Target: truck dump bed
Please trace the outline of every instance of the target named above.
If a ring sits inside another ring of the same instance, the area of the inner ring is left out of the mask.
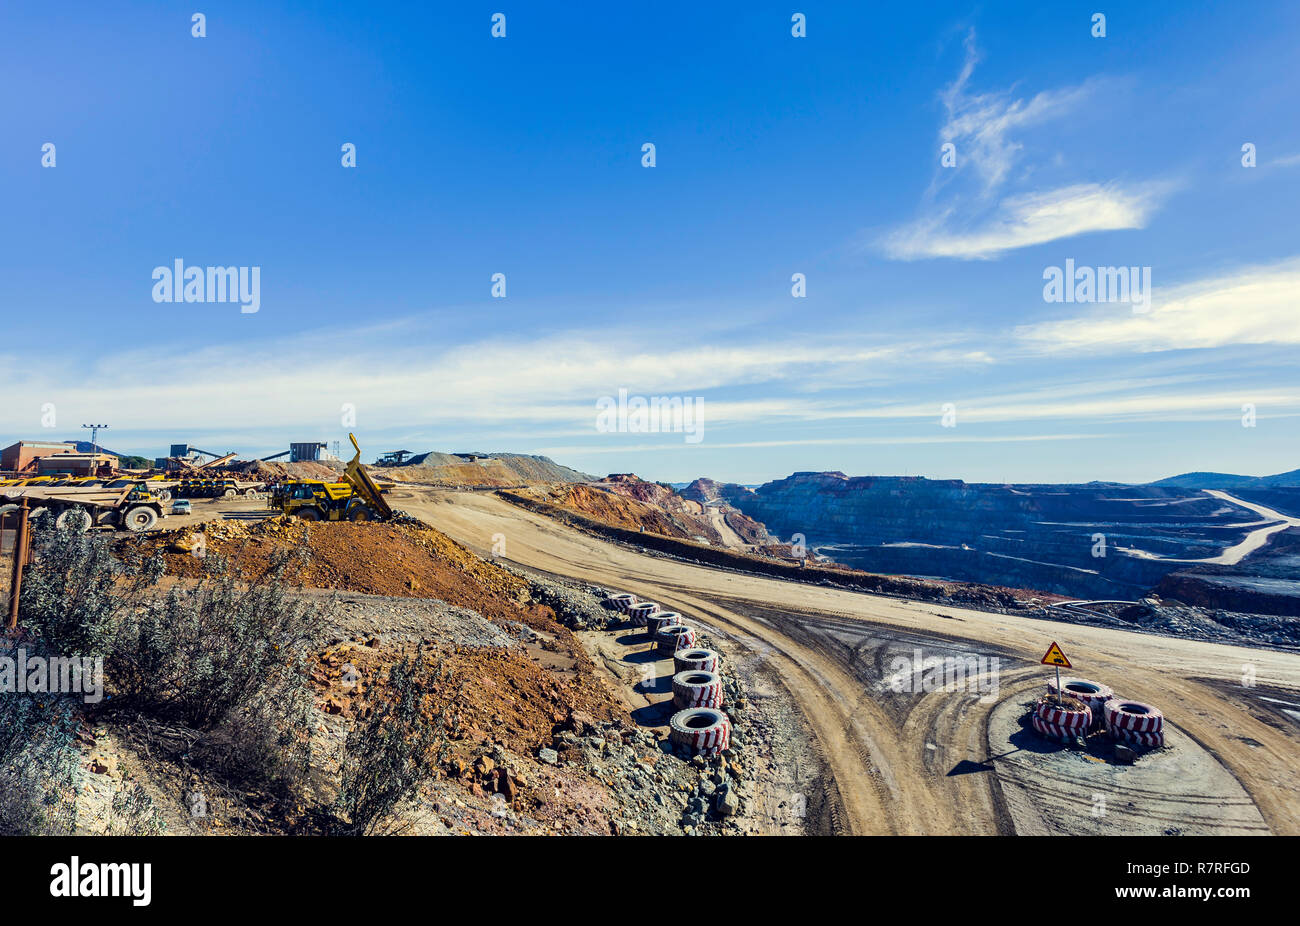
[[[370,476],[360,461],[361,452],[354,434],[349,436],[356,453],[345,469],[344,478],[363,499],[385,520],[391,518],[394,512],[383,497],[379,486]]]

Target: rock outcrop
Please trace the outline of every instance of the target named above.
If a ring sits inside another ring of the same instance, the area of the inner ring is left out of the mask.
[[[1136,598],[1180,565],[1154,557],[1201,558],[1212,556],[1244,536],[1241,510],[1197,490],[1098,483],[1083,485],[997,485],[908,477],[849,477],[839,472],[801,472],[751,490],[742,486],[711,484],[698,489],[713,492],[785,540],[802,534],[808,547],[846,565],[878,573],[926,576],[1042,590],[1080,597]]]

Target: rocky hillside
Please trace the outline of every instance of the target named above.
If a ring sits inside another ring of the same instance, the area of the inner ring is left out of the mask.
[[[679,494],[684,498],[698,502],[714,510],[714,515],[719,518],[747,544],[758,546],[770,545],[773,539],[764,525],[747,516],[728,501],[728,495],[748,491],[745,487],[732,483],[721,483],[702,477],[697,479],[681,490]]]
[[[547,457],[509,453],[463,454],[428,452],[413,457],[401,466],[372,467],[379,478],[433,485],[497,487],[513,487],[554,483],[576,483],[593,481],[595,477],[556,463]]]
[[[393,667],[414,660],[423,668],[422,711],[439,741],[422,765],[421,785],[369,832],[417,834],[740,834],[750,825],[749,769],[758,752],[740,747],[707,762],[676,753],[662,731],[634,721],[623,693],[623,679],[598,666],[573,628],[621,628],[595,588],[516,574],[479,557],[433,528],[405,517],[389,523],[302,523],[279,517],[252,524],[227,520],[111,540],[120,555],[133,559],[143,552],[161,559],[169,587],[191,589],[176,601],[192,597],[219,555],[223,572],[250,581],[291,553],[282,573],[291,595],[316,609],[304,650],[309,700],[293,729],[310,748],[299,786],[275,794],[207,761],[207,733],[169,722],[141,725],[135,713],[112,711],[118,701],[106,698],[80,738],[85,757],[73,815],[79,832],[211,834],[330,834],[338,831],[337,798],[348,762],[365,762],[371,755],[349,757],[353,738],[393,696],[388,689]],[[133,794],[133,818],[124,822],[116,808]],[[728,698],[743,704],[744,690],[729,676]],[[253,651],[261,639],[241,640],[237,653]],[[204,813],[193,814],[193,794],[203,795]]]
[[[763,526],[724,502],[706,502],[680,494],[665,484],[646,481],[632,474],[613,474],[591,484],[553,486],[532,491],[529,496],[616,527],[649,532],[679,539],[702,541],[718,546],[737,547],[765,542],[768,533]]]
[[[1169,573],[1157,586],[1155,591],[1161,598],[1199,607],[1257,614],[1300,617],[1300,529],[1292,528],[1275,537],[1267,547],[1235,566],[1202,565]]]
[[[1220,489],[1265,488],[1281,486],[1295,487],[1300,486],[1300,470],[1293,470],[1288,472],[1259,477],[1213,472],[1190,472],[1156,481],[1150,485],[1159,486],[1202,489],[1212,488]]]
[[[1240,524],[1253,519],[1246,512],[1195,489],[1108,484],[1068,485],[996,485],[907,477],[850,477],[838,472],[804,472],[751,489],[734,485],[706,486],[784,539],[803,533],[809,547],[847,565],[879,573],[929,576],[1043,590],[1081,597],[1136,598],[1179,566],[1150,556],[1194,559],[1212,556],[1245,536]],[[1105,535],[1104,555],[1097,555],[1096,533]]]

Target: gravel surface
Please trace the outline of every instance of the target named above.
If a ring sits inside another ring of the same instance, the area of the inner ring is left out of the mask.
[[[333,606],[322,629],[324,635],[346,640],[358,635],[378,637],[382,643],[408,643],[433,638],[451,646],[492,647],[510,647],[518,637],[472,610],[433,599],[378,596],[353,593],[339,593],[331,598]]]

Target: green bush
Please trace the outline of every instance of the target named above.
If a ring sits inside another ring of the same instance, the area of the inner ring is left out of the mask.
[[[236,580],[219,557],[210,554],[204,576],[193,585],[176,585],[165,596],[148,598],[130,613],[121,615],[106,670],[113,689],[130,704],[159,717],[177,719],[196,729],[210,728],[263,693],[293,688],[293,679],[306,679],[302,670],[310,647],[311,629],[319,619],[318,609],[311,603],[290,596],[281,578],[287,559],[282,557],[263,573],[249,581]]]
[[[285,790],[304,782],[310,757],[309,739],[314,701],[305,670],[313,630],[325,617],[325,608],[317,601],[294,597],[284,581],[285,570],[304,554],[299,549],[276,557],[262,574],[236,579],[219,556],[208,555],[201,580],[176,584],[164,595],[154,588],[165,569],[160,553],[145,557],[137,545],[120,558],[113,554],[111,538],[96,532],[78,533],[37,522],[33,562],[26,572],[19,616],[34,645],[68,656],[104,656],[106,689],[113,699],[88,710],[124,709],[159,721],[200,731],[192,759],[232,780],[243,779]],[[0,740],[10,735],[35,746],[48,742],[37,725],[4,723]],[[36,774],[42,762],[22,764],[27,773]],[[40,756],[54,756],[48,743],[39,747]]]
[[[79,717],[72,698],[55,695],[0,691],[0,835],[54,835],[71,833],[75,820],[75,777],[78,755],[75,738]],[[40,655],[31,642],[0,638],[0,657],[17,660],[19,647],[26,649],[29,655]]]
[[[419,786],[431,776],[445,744],[443,709],[434,712],[430,692],[445,673],[441,661],[431,670],[419,652],[392,667],[369,719],[356,724],[348,735],[337,804],[341,818],[336,829],[344,835],[366,835],[374,832],[377,825],[401,802],[414,795]]]
[[[121,614],[136,606],[147,589],[157,583],[165,568],[160,554],[145,558],[136,551],[121,560],[113,555],[110,539],[101,533],[71,531],[54,527],[52,517],[37,518],[33,523],[33,563],[25,571],[18,620],[51,651],[67,656],[106,656]]]

